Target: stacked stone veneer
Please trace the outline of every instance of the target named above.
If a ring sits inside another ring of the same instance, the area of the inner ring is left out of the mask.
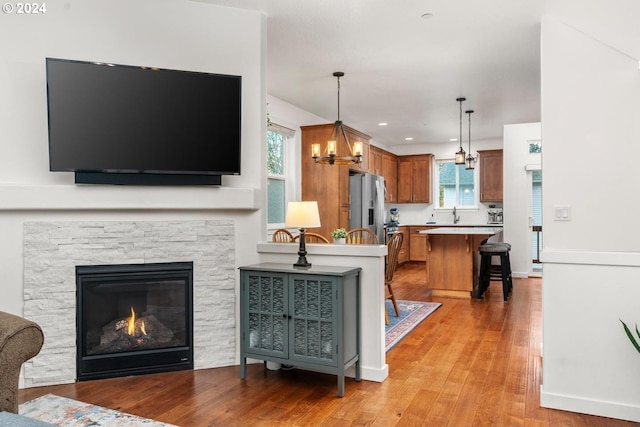
[[[63,222],[25,222],[24,227],[24,316],[40,324],[44,331],[45,341],[41,353],[24,365],[24,386],[28,387],[75,382],[76,378],[76,289],[75,266],[80,265],[101,265],[192,261],[194,268],[194,368],[199,369],[235,364],[235,253],[234,222],[230,220],[203,220],[199,221]]]

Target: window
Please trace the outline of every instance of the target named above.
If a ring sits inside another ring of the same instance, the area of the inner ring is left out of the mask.
[[[477,206],[476,189],[476,169],[466,170],[464,165],[456,165],[454,160],[436,160],[436,166],[435,183],[438,196],[438,201],[437,208],[442,208],[465,207],[472,208]]]
[[[291,155],[288,145],[294,134],[292,130],[286,128],[272,123],[268,128],[267,135],[267,214],[269,228],[278,227],[284,225],[285,219],[286,207],[290,190],[287,182],[289,175],[288,171],[292,163],[289,159]]]
[[[529,153],[541,153],[542,148],[540,140],[532,140],[527,142],[529,142]]]

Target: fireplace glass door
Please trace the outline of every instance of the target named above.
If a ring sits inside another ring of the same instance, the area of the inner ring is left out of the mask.
[[[193,266],[191,262],[172,263],[82,266],[76,267],[77,296],[77,335],[78,355],[77,372],[78,380],[83,380],[186,369],[193,369],[192,294]]]

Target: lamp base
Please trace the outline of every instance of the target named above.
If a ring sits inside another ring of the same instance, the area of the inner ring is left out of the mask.
[[[310,268],[312,264],[308,262],[306,258],[307,250],[306,252],[305,232],[305,228],[300,228],[300,236],[299,249],[298,253],[299,257],[296,263],[292,264],[294,268]]]
[[[293,267],[296,268],[304,268],[306,269],[311,268],[312,264],[307,261],[306,258],[299,258],[297,262],[293,264]]]

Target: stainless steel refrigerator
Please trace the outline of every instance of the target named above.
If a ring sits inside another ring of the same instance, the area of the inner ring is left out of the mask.
[[[354,174],[350,176],[349,185],[349,199],[350,203],[349,222],[350,229],[363,227],[372,230],[378,237],[379,244],[385,244],[384,227],[384,220],[385,210],[384,206],[385,190],[384,178],[380,176],[365,173],[367,174]]]

